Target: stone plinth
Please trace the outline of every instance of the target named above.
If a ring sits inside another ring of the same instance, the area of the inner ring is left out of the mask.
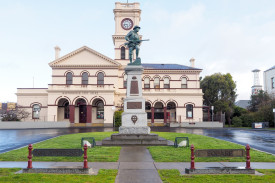
[[[185,171],[186,174],[255,174],[255,169],[249,169],[234,167],[221,167],[223,168],[217,167],[210,167],[212,168],[196,169],[192,169],[186,168]]]
[[[103,140],[102,143],[103,146],[121,146],[125,145],[130,146],[128,145],[141,146],[166,146],[168,145],[168,141],[165,139],[160,137],[156,134],[112,134],[110,139],[110,137],[109,137]]]
[[[126,97],[124,100],[124,111],[122,115],[122,125],[119,129],[119,134],[150,134],[150,127],[147,126],[147,114],[145,111],[145,100],[142,96],[142,78],[141,78],[143,71],[143,67],[140,65],[130,65],[125,68],[125,72],[127,75],[127,86]]]
[[[27,169],[29,168],[23,169],[23,173],[46,173],[63,174],[94,174],[94,172],[92,168],[85,169],[83,168],[64,168],[60,167],[62,168],[35,168]]]

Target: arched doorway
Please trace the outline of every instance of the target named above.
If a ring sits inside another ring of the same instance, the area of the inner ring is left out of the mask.
[[[92,104],[93,112],[92,117],[93,115],[93,123],[104,123],[104,103],[102,99],[97,99],[93,100]]]
[[[58,102],[57,117],[57,121],[69,121],[70,114],[69,105],[69,101],[65,98],[61,98]]]
[[[162,102],[156,102],[154,106],[154,121],[156,122],[163,123],[164,121],[164,106]]]
[[[176,122],[176,106],[175,102],[169,102],[167,105],[167,121],[168,123],[175,122]]]
[[[80,98],[76,100],[75,105],[75,117],[76,121],[78,118],[78,122],[81,123],[86,123],[87,121],[87,104],[85,100],[81,98]]]

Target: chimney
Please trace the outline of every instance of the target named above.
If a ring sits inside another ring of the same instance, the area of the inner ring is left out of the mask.
[[[55,59],[58,59],[60,56],[60,51],[61,51],[60,47],[57,46],[53,49],[55,49]]]
[[[195,60],[196,59],[192,58],[190,60],[190,65],[191,67],[195,67]]]

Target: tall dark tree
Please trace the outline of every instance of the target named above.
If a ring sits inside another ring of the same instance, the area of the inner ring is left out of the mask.
[[[208,76],[207,76],[202,80],[201,81],[201,87],[204,94],[204,105],[209,106],[214,106],[214,111],[217,112],[225,112],[227,121],[230,123],[230,117],[233,111],[233,109],[236,97],[236,84],[231,75],[232,74],[226,73],[228,74],[215,73],[215,74]]]
[[[267,102],[271,100],[270,96],[264,91],[262,90],[261,89],[257,95],[251,95],[251,99],[249,103],[250,103],[249,107],[247,108],[251,111],[254,112],[258,111],[260,107],[266,105]]]

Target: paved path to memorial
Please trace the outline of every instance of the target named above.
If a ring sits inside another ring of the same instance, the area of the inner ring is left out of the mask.
[[[120,153],[118,174],[116,178],[116,183],[162,183],[156,167],[149,151],[145,146],[131,146],[127,147],[122,147]]]

